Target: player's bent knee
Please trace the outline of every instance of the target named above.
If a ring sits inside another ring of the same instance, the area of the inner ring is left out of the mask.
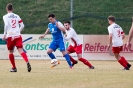
[[[53,52],[53,50],[52,49],[48,49],[47,54],[49,54]]]
[[[13,54],[13,50],[9,50],[9,53],[12,54]]]
[[[82,54],[77,54],[78,59],[82,58]]]
[[[53,52],[47,51],[47,54],[49,54]]]
[[[24,51],[23,50],[22,48],[17,48],[17,49],[20,54]]]
[[[52,53],[52,51],[48,50],[47,53],[48,54]]]

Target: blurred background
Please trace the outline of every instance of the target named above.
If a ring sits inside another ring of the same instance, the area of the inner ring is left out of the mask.
[[[73,23],[72,25],[75,30],[76,30],[78,34],[96,34],[101,35],[108,34],[108,33],[107,29],[108,25],[107,17],[110,15],[114,15],[117,19],[117,21],[116,22],[122,27],[126,34],[128,34],[129,28],[130,30],[132,20],[131,20],[133,12],[133,1],[131,0],[0,0],[0,31],[1,35],[3,32],[3,14],[4,16],[7,12],[6,11],[6,6],[8,3],[12,3],[14,7],[14,13],[18,14],[22,19],[25,25],[25,28],[23,32],[21,33],[26,34],[43,34],[45,31],[49,22],[47,18],[48,14],[53,13],[56,15],[56,19],[60,20],[62,23],[67,20],[71,20]]]

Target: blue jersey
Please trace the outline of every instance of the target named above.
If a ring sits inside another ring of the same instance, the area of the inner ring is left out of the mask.
[[[58,40],[56,41],[60,40],[58,41],[63,40],[64,40],[63,34],[61,30],[57,27],[55,23],[50,23],[49,22],[48,27],[52,35],[53,39],[54,40]],[[58,26],[63,26],[63,24],[62,23],[58,21]]]

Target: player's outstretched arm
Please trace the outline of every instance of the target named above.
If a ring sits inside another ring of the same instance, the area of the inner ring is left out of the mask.
[[[49,32],[49,28],[47,28],[47,29],[43,35],[39,37],[39,39],[44,38]]]

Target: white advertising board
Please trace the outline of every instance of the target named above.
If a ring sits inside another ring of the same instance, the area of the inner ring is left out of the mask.
[[[52,40],[52,35],[46,35],[46,37],[42,39],[39,39],[39,36],[41,35],[33,34],[24,34],[26,35],[22,35],[23,41],[23,47],[25,52],[26,50],[28,58],[31,59],[50,59],[48,55],[47,56],[47,51],[50,43]],[[58,49],[54,52],[53,52],[57,59],[60,59],[65,60],[65,59],[60,51]],[[22,59],[22,57],[21,57],[15,47],[14,54],[16,59]],[[71,41],[67,41],[69,42],[66,41],[66,48],[71,44]],[[77,59],[77,55],[74,53],[75,54],[71,54],[73,58]],[[79,35],[78,37],[80,38],[83,43],[83,35]]]
[[[84,58],[87,58],[89,60],[116,60],[114,56],[113,56],[109,53],[108,42],[109,44],[109,39],[108,35],[84,35],[84,45],[83,43],[84,47]],[[128,36],[126,36],[124,40],[123,51],[119,54],[122,56],[123,56],[128,60],[133,60],[133,48],[132,44],[133,46],[133,42],[132,40],[131,44],[132,42],[131,49],[128,49],[126,46],[126,44]]]
[[[0,59],[8,59],[8,51],[6,46],[6,42],[1,39],[3,36],[4,35],[0,34]]]

